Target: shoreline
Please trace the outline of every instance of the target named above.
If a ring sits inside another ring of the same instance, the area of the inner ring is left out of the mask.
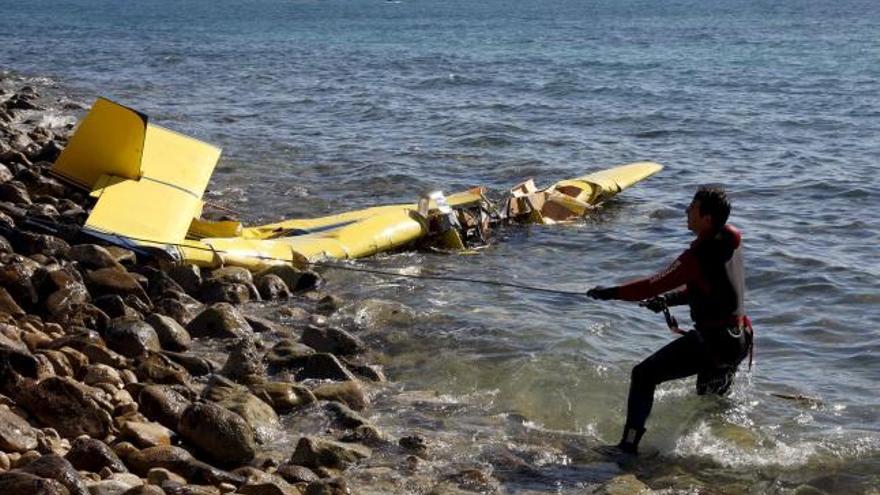
[[[391,438],[370,422],[371,398],[389,390],[380,366],[373,364],[382,350],[369,348],[351,328],[327,321],[345,302],[323,290],[321,275],[282,266],[255,275],[244,269],[227,267],[207,272],[190,265],[167,267],[120,248],[105,248],[80,237],[78,229],[88,215],[88,196],[55,180],[46,173],[69,137],[75,112],[85,108],[70,101],[48,101],[35,87],[21,84],[0,96],[0,220],[4,223],[0,288],[0,317],[4,318],[0,340],[0,415],[15,431],[0,431],[0,487],[4,493],[142,493],[279,493],[283,494],[352,493],[350,467],[356,467],[357,485],[374,481],[378,492],[410,493],[406,479],[422,493],[502,493],[500,481],[480,465],[458,467],[456,473],[417,472],[434,455],[429,431]],[[33,229],[27,218],[37,218],[62,226],[54,235]],[[618,483],[648,489],[630,474],[593,487],[601,491]],[[269,304],[276,309],[273,318],[255,316]]]

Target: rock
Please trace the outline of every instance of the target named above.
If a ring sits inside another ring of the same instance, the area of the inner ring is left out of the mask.
[[[84,434],[97,438],[105,438],[110,431],[112,419],[108,411],[113,407],[104,401],[96,390],[66,377],[50,377],[24,389],[19,393],[18,401],[29,413],[43,424],[53,428],[64,437],[77,437]]]
[[[74,376],[74,372],[72,367],[64,354],[59,351],[51,350],[40,350],[38,353],[46,357],[53,369],[56,376]]]
[[[246,382],[248,376],[263,376],[266,372],[266,366],[262,359],[263,355],[257,348],[255,342],[251,339],[246,338],[239,339],[231,346],[231,350],[226,362],[221,370],[221,374],[238,382]]]
[[[198,338],[202,337],[217,338],[231,338],[240,337],[252,333],[252,329],[235,307],[227,303],[218,303],[209,307],[197,316],[187,325],[187,329],[192,336]]]
[[[316,353],[304,357],[301,364],[301,368],[296,374],[296,380],[300,381],[311,378],[318,379],[326,379],[338,381],[356,380],[350,371],[346,369],[338,359],[334,355],[326,353]]]
[[[310,482],[316,481],[320,478],[312,471],[305,467],[292,464],[283,464],[277,468],[276,474],[282,477],[287,481],[291,483]]]
[[[0,264],[0,286],[4,287],[12,297],[16,303],[26,310],[33,307],[38,302],[37,292],[32,282],[33,275],[40,265],[27,258],[17,255],[12,255],[4,258]]]
[[[167,297],[158,300],[155,305],[155,309],[157,313],[170,317],[185,327],[193,319],[199,310],[201,303],[196,307],[188,305],[175,298]]]
[[[290,298],[291,294],[287,285],[279,276],[270,273],[258,277],[255,282],[255,285],[263,300],[271,301]]]
[[[133,488],[133,485],[117,480],[106,479],[94,482],[89,485],[89,490],[92,495],[121,495]]]
[[[117,369],[128,367],[128,359],[121,355],[105,347],[103,341],[92,344],[88,344],[82,347],[82,353],[87,356],[90,362],[98,364],[104,364]]]
[[[311,347],[317,351],[346,356],[362,353],[366,350],[365,345],[356,337],[341,329],[333,327],[318,327],[310,324],[304,331],[301,338],[302,343]]]
[[[158,336],[152,326],[142,320],[134,319],[118,319],[112,321],[104,334],[104,339],[108,347],[126,357],[136,357],[151,351],[161,351],[161,345]]]
[[[5,313],[15,318],[19,318],[25,315],[25,311],[18,305],[14,299],[4,287],[0,287],[0,313]]]
[[[0,183],[5,183],[13,179],[13,174],[6,165],[0,163]]]
[[[110,317],[114,319],[141,319],[141,314],[132,308],[125,304],[124,300],[119,295],[104,295],[94,299],[94,305]]]
[[[247,495],[301,495],[300,490],[286,482],[282,477],[272,477],[272,480],[265,480],[254,482],[248,482],[237,490],[236,494]]]
[[[155,485],[160,485],[165,482],[170,481],[177,483],[184,484],[186,483],[186,479],[179,475],[163,468],[154,468],[149,470],[146,476],[148,483]]]
[[[146,322],[152,326],[156,332],[160,341],[162,348],[171,351],[185,351],[191,346],[191,338],[188,332],[176,321],[170,317],[154,313],[146,317]]]
[[[306,387],[292,383],[284,382],[270,382],[262,379],[261,381],[249,383],[248,386],[252,393],[264,401],[268,403],[279,413],[283,414],[291,411],[296,408],[311,404],[317,400],[312,392]]]
[[[308,356],[315,354],[314,349],[305,345],[289,339],[285,339],[278,342],[267,354],[265,359],[269,367],[269,373],[275,373],[284,370],[300,367],[305,363]]]
[[[162,445],[171,445],[171,440],[174,435],[173,431],[157,423],[134,421],[125,421],[120,431],[122,438],[130,441],[136,445],[142,448],[156,447]]]
[[[423,457],[427,450],[426,440],[422,436],[416,435],[410,435],[399,438],[398,445],[406,450],[414,453]]]
[[[356,444],[348,444],[312,437],[300,437],[290,463],[312,468],[326,467],[340,469],[345,469],[351,464],[371,456],[371,450],[364,446]]]
[[[278,326],[271,321],[266,319],[249,315],[244,315],[245,319],[251,326],[254,332],[259,333],[278,333]]]
[[[312,271],[303,271],[299,270],[289,265],[286,264],[282,265],[274,265],[261,272],[257,275],[258,279],[267,275],[274,275],[282,279],[290,292],[296,293],[311,290],[318,286],[321,280],[319,275]]]
[[[156,421],[165,426],[172,429],[176,429],[178,425],[183,412],[191,403],[186,397],[172,387],[159,385],[152,385],[144,388],[138,395],[138,402],[140,406],[140,412],[150,419]]]
[[[352,372],[362,378],[375,382],[385,382],[386,378],[380,366],[368,364],[361,362],[357,359],[343,358],[342,363]]]
[[[50,141],[42,145],[40,149],[30,156],[30,159],[35,162],[45,161],[48,162],[54,162],[58,157],[63,149],[56,141]]]
[[[338,402],[329,402],[324,405],[324,410],[328,412],[341,427],[348,429],[354,429],[369,424],[369,422],[349,407]]]
[[[49,257],[62,258],[66,258],[69,248],[69,244],[61,238],[50,235],[40,234],[35,234],[28,232],[19,232],[13,243],[16,250],[26,255],[35,255],[40,254]]]
[[[199,289],[202,283],[202,277],[200,268],[195,265],[186,264],[184,265],[176,265],[171,268],[168,273],[170,277],[178,283],[182,289],[191,294],[196,293]]]
[[[254,431],[242,417],[217,405],[209,403],[193,403],[184,412],[180,421],[178,430],[182,437],[203,451],[205,455],[219,463],[239,465],[248,462],[255,457],[256,449],[256,443]]]
[[[128,472],[127,468],[112,449],[102,441],[85,436],[82,436],[75,439],[71,444],[71,448],[65,457],[75,469],[82,471],[98,472],[105,468],[115,472]]]
[[[65,486],[71,495],[89,495],[88,489],[76,470],[66,459],[57,455],[51,454],[40,457],[19,470],[21,471],[48,479],[53,479]]]
[[[161,487],[153,485],[139,485],[131,488],[121,495],[167,495],[165,491]]]
[[[0,201],[6,201],[20,205],[28,205],[33,204],[25,185],[18,181],[9,181],[0,184]]]
[[[203,397],[230,411],[235,413],[245,420],[254,432],[258,441],[263,442],[267,441],[279,426],[279,420],[277,415],[270,405],[249,392],[247,388],[243,387],[221,377],[215,376],[204,390]]]
[[[344,479],[340,478],[334,478],[336,479],[320,480],[309,483],[305,491],[304,495],[348,495],[350,492]]]
[[[221,367],[209,359],[190,354],[167,351],[163,351],[162,355],[181,366],[192,376],[203,376],[213,373]]]
[[[4,495],[71,495],[67,488],[56,480],[46,479],[30,474],[16,471],[8,471],[0,475],[0,492]]]
[[[316,398],[320,400],[336,401],[342,403],[355,410],[360,411],[364,410],[368,404],[366,397],[362,389],[357,380],[348,380],[337,383],[326,383],[318,386],[312,390]]]
[[[597,495],[623,495],[648,494],[653,493],[649,487],[640,481],[632,474],[628,474],[615,477],[599,486],[593,493]]]
[[[191,379],[189,373],[181,366],[162,354],[155,353],[152,353],[140,359],[135,372],[140,381],[148,383],[179,385],[190,385]]]
[[[320,314],[329,315],[337,311],[343,305],[343,301],[338,296],[332,295],[326,295],[317,302],[316,307],[316,311]]]
[[[105,268],[112,268],[118,271],[125,271],[125,269],[118,263],[113,255],[105,248],[94,244],[79,244],[71,247],[67,257],[72,261],[77,261],[82,266],[89,270],[93,270]]]
[[[109,246],[104,247],[117,263],[126,266],[134,265],[136,262],[136,256],[133,251],[117,246]]]
[[[190,482],[203,482],[211,484],[231,483],[237,486],[241,485],[244,481],[242,477],[218,469],[196,459],[187,451],[179,447],[169,446],[159,446],[145,449],[131,453],[126,460],[133,472],[145,477],[152,468],[163,468],[180,475]]]
[[[248,269],[241,267],[227,266],[225,267],[217,268],[210,273],[209,280],[216,280],[225,283],[238,283],[246,285],[253,283],[253,277],[251,273]]]
[[[102,364],[90,364],[86,366],[83,376],[82,381],[88,385],[96,385],[100,383],[109,383],[121,389],[123,385],[123,381],[119,372],[112,367]]]
[[[4,406],[0,406],[0,451],[23,453],[37,448],[37,431],[25,420]]]
[[[231,283],[218,280],[207,280],[203,282],[198,294],[198,299],[207,304],[223,303],[240,304],[250,301],[252,292],[248,285],[237,283]]]
[[[85,278],[90,290],[94,295],[113,294],[125,295],[132,294],[138,297],[145,302],[150,300],[141,286],[133,275],[126,271],[122,271],[114,268],[103,268],[86,272]]]

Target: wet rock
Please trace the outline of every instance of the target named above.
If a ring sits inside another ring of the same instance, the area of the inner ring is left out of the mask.
[[[168,273],[170,277],[178,283],[182,289],[191,294],[196,293],[202,285],[202,277],[200,268],[195,265],[186,264],[184,265],[176,265],[171,268]]]
[[[312,392],[306,387],[292,383],[286,382],[273,382],[263,380],[249,383],[248,386],[252,393],[272,406],[274,410],[281,414],[289,412],[297,408],[313,403],[317,400]]]
[[[286,482],[283,478],[276,476],[270,476],[269,479],[265,479],[257,481],[249,481],[235,492],[242,495],[301,495],[300,490]]]
[[[218,376],[215,376],[204,390],[203,397],[230,411],[234,412],[247,422],[256,435],[257,441],[266,442],[279,425],[279,418],[271,406],[251,393],[247,388]]]
[[[63,150],[63,147],[54,141],[48,141],[37,151],[29,157],[32,161],[37,162],[41,161],[54,162]]]
[[[105,347],[102,340],[96,343],[91,343],[87,344],[82,347],[82,353],[88,357],[90,362],[98,364],[103,364],[117,369],[128,367],[128,359],[121,355]]]
[[[27,421],[13,412],[7,406],[0,406],[0,451],[23,453],[37,448],[37,430],[31,427]]]
[[[125,304],[124,300],[119,295],[104,295],[94,299],[94,305],[110,317],[114,319],[141,319],[141,314],[137,311]]]
[[[71,495],[88,495],[89,492],[85,484],[74,467],[64,458],[50,453],[39,458],[20,469],[20,471],[44,478],[49,479],[53,479],[65,486]]]
[[[326,467],[340,469],[345,469],[351,464],[371,456],[371,450],[364,446],[356,444],[348,444],[312,437],[304,436],[298,442],[290,463],[311,468]]]
[[[109,324],[110,320],[109,316],[94,305],[87,303],[75,303],[76,299],[81,298],[81,294],[74,290],[62,290],[56,295],[50,296],[51,302],[58,302],[57,306],[49,306],[58,312],[50,313],[52,320],[66,327],[78,327],[101,330],[106,329]]]
[[[333,327],[318,327],[310,324],[303,332],[301,339],[302,343],[320,352],[330,353],[343,356],[348,356],[364,352],[366,349],[365,345],[356,337],[344,330]]]
[[[197,316],[186,326],[191,336],[198,338],[202,337],[215,338],[231,338],[240,337],[252,333],[252,329],[235,307],[227,303],[218,303],[209,307]]]
[[[328,412],[334,419],[334,421],[342,427],[348,429],[354,429],[369,424],[369,422],[349,407],[338,402],[329,402],[324,405],[324,410]]]
[[[118,319],[111,322],[104,334],[104,340],[110,349],[126,357],[136,357],[151,351],[161,351],[161,344],[155,330],[147,323],[138,319]]]
[[[171,440],[174,435],[173,431],[157,423],[137,421],[125,421],[122,425],[120,432],[122,438],[129,441],[142,448],[154,447],[164,445],[171,445]]]
[[[71,444],[71,448],[65,457],[71,464],[76,469],[81,471],[98,472],[105,468],[113,472],[127,472],[128,470],[121,460],[113,450],[102,441],[85,436],[82,436],[75,439]]]
[[[290,298],[291,294],[286,283],[278,276],[272,273],[260,276],[255,280],[255,285],[262,298],[267,301],[271,301]]]
[[[154,468],[149,470],[146,476],[147,480],[150,484],[159,485],[165,482],[170,481],[177,483],[184,484],[186,483],[186,479],[179,475],[163,468]]]
[[[308,356],[315,354],[314,349],[305,345],[289,339],[285,339],[278,342],[267,354],[265,359],[269,367],[269,372],[274,373],[283,370],[291,369],[302,366]]]
[[[38,353],[45,356],[51,365],[54,371],[54,374],[60,376],[74,376],[74,372],[72,367],[64,354],[59,351],[51,350],[42,350]]]
[[[197,460],[187,451],[179,447],[169,446],[161,446],[144,449],[132,453],[125,459],[132,471],[141,476],[146,476],[150,469],[157,468],[163,468],[178,474],[193,483],[203,482],[211,484],[230,483],[236,486],[240,485],[245,481],[242,477],[213,467],[203,462]]]
[[[424,456],[427,451],[427,443],[423,436],[417,435],[408,435],[400,438],[398,443],[402,448],[419,456]]]
[[[336,479],[320,480],[309,483],[305,491],[304,495],[347,495],[351,493],[345,480],[341,478],[334,478]]]
[[[5,288],[19,306],[26,310],[33,308],[38,301],[38,297],[36,289],[32,283],[33,276],[40,266],[31,260],[18,255],[12,255],[0,260],[0,286]]]
[[[35,255],[40,254],[49,257],[62,258],[66,258],[69,250],[69,244],[61,238],[55,236],[42,234],[36,234],[28,232],[19,232],[17,238],[13,243],[14,247],[23,254],[30,255]]]
[[[209,274],[209,280],[216,280],[225,283],[238,283],[246,285],[253,283],[253,276],[249,270],[241,267],[228,266],[215,269]]]
[[[113,268],[104,268],[87,272],[85,278],[90,291],[95,295],[114,294],[118,294],[123,295],[132,294],[140,298],[145,302],[149,300],[145,292],[134,276],[130,273]]]
[[[193,354],[172,352],[163,350],[162,355],[181,366],[192,376],[203,376],[211,374],[217,371],[221,366],[208,359]]]
[[[343,301],[338,296],[332,295],[326,295],[317,302],[316,306],[316,310],[319,314],[328,315],[335,313],[343,305]]]
[[[85,367],[83,375],[82,381],[88,385],[96,385],[100,383],[108,383],[120,388],[123,386],[123,381],[119,372],[112,367],[102,364],[90,364]]]
[[[43,478],[27,473],[15,471],[10,471],[0,474],[0,492],[4,495],[71,495],[67,488],[57,481]]]
[[[185,351],[191,346],[191,338],[188,332],[176,321],[170,317],[154,313],[147,316],[145,321],[153,327],[157,334],[163,349],[174,351]]]
[[[13,248],[9,242],[4,236],[0,236],[0,254],[8,254],[13,252]],[[14,221],[7,215],[4,213],[0,212],[0,227],[5,226],[10,229],[14,229],[15,227]]]
[[[263,356],[252,339],[245,338],[243,339],[238,339],[231,347],[229,355],[226,362],[221,370],[221,374],[236,381],[244,383],[249,376],[263,376],[266,372],[266,366],[262,359]]]
[[[77,261],[82,266],[89,270],[93,270],[105,268],[113,268],[119,271],[124,271],[124,268],[118,263],[113,255],[104,247],[92,244],[80,244],[71,247],[67,257],[72,261]]]
[[[303,271],[286,264],[284,265],[274,265],[261,272],[257,276],[258,279],[267,275],[274,275],[282,279],[287,286],[290,292],[296,293],[311,290],[318,286],[321,280],[319,275],[312,271]]]
[[[148,383],[176,385],[189,385],[191,381],[190,375],[181,365],[176,363],[164,355],[156,353],[152,353],[140,359],[135,372],[140,381]]]
[[[632,474],[617,476],[604,483],[593,492],[596,495],[619,495],[642,494],[649,494],[653,492],[649,487],[640,481]]]
[[[130,266],[135,264],[137,260],[134,252],[124,248],[116,246],[109,246],[104,247],[116,262],[124,266]]]
[[[122,495],[133,487],[131,484],[116,480],[107,479],[91,483],[89,487],[91,495]]]
[[[179,433],[188,441],[204,452],[206,456],[222,464],[240,464],[248,462],[253,459],[256,452],[256,443],[254,431],[242,417],[217,405],[209,403],[194,403],[185,410],[181,418],[179,426]]]
[[[5,183],[13,179],[13,174],[6,165],[0,163],[0,183]]]
[[[138,395],[138,402],[140,406],[140,412],[150,419],[156,421],[165,426],[172,429],[177,428],[184,411],[192,403],[186,397],[174,388],[169,386],[156,385],[152,385],[144,388]]]
[[[0,312],[8,314],[15,318],[18,318],[25,315],[25,311],[18,305],[14,299],[4,287],[0,287]]]
[[[282,477],[290,483],[299,483],[304,482],[308,483],[319,480],[319,477],[311,470],[305,467],[292,464],[283,464],[277,468],[276,474]]]
[[[386,378],[380,366],[364,363],[360,359],[343,358],[342,361],[345,366],[356,375],[362,378],[375,382],[385,382]]]
[[[24,388],[19,395],[18,402],[34,417],[43,424],[52,427],[65,437],[76,437],[84,434],[97,438],[105,438],[110,431],[112,424],[112,419],[108,411],[113,407],[104,401],[97,390],[65,377],[49,377],[34,385]]]
[[[32,201],[25,185],[18,181],[13,180],[0,184],[0,201],[6,201],[20,205],[30,205]]]
[[[334,401],[342,403],[355,410],[360,411],[364,410],[367,406],[368,402],[362,388],[356,380],[348,380],[337,383],[326,383],[318,386],[312,390],[316,398],[323,400]]]
[[[157,301],[155,305],[155,309],[157,313],[170,317],[185,327],[196,315],[201,307],[201,303],[195,306],[186,304],[176,297],[165,297]]]
[[[254,332],[259,333],[265,333],[269,332],[274,333],[278,333],[279,331],[277,325],[271,321],[266,319],[249,315],[244,315],[245,319],[251,326]]]
[[[143,485],[134,487],[132,487],[121,495],[167,495],[165,491],[161,487],[153,485]]]
[[[250,301],[252,293],[248,285],[237,283],[231,283],[218,280],[207,280],[203,282],[198,294],[199,299],[206,304],[225,303],[229,303],[238,305]]]
[[[315,353],[302,358],[301,367],[295,376],[297,381],[301,381],[307,379],[326,379],[338,381],[356,380],[350,371],[346,369],[338,359],[334,355],[326,353]]]

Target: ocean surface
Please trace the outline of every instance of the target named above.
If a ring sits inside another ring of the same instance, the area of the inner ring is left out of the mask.
[[[495,233],[493,245],[473,255],[418,252],[388,255],[354,264],[375,269],[517,282],[574,291],[623,281],[660,270],[690,242],[683,211],[698,184],[720,183],[730,191],[734,207],[731,222],[744,231],[747,269],[747,305],[757,332],[757,352],[752,372],[742,369],[732,394],[725,399],[696,397],[692,379],[661,386],[644,444],[659,454],[633,470],[656,487],[674,475],[723,493],[791,493],[804,484],[827,493],[863,493],[880,486],[880,181],[880,3],[868,0],[560,0],[556,1],[212,0],[126,2],[103,0],[0,2],[0,69],[87,105],[99,94],[147,113],[154,122],[224,147],[208,197],[253,221],[313,216],[387,202],[414,201],[425,189],[455,191],[481,184],[500,191],[533,176],[540,185],[629,161],[652,160],[666,165],[662,173],[632,188],[581,222],[560,226],[509,227]],[[586,459],[586,445],[618,440],[631,367],[673,338],[659,316],[633,305],[480,286],[327,271],[328,289],[356,301],[343,312],[368,338],[382,342],[392,392],[375,397],[374,422],[395,435],[418,429],[442,431],[441,455],[484,464],[501,480],[504,493],[575,493],[614,469]],[[792,401],[772,394],[807,397]]]

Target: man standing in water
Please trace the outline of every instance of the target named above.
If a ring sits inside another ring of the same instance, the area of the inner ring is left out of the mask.
[[[751,350],[752,340],[751,328],[743,308],[744,280],[740,232],[726,224],[730,211],[730,203],[723,189],[703,186],[699,188],[686,211],[688,228],[697,238],[669,267],[655,275],[619,286],[591,288],[586,294],[595,299],[636,301],[648,299],[644,305],[656,312],[664,311],[667,306],[688,304],[695,328],[662,348],[633,368],[628,399],[626,424],[620,443],[604,450],[636,455],[639,442],[645,431],[645,424],[651,411],[656,385],[667,381],[697,375],[697,394],[712,393],[722,395],[728,391],[739,364]]]

